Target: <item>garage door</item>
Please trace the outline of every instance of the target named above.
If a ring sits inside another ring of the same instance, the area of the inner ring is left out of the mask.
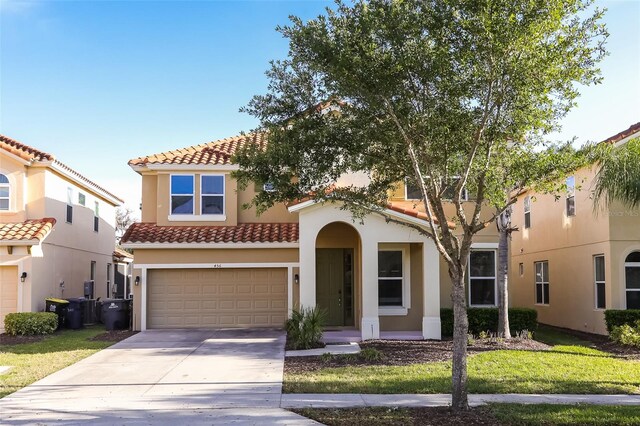
[[[0,330],[4,331],[4,319],[6,314],[16,312],[17,310],[18,288],[18,269],[14,266],[6,267],[8,266],[0,267]]]
[[[147,328],[252,327],[283,327],[287,312],[287,269],[278,268],[246,268],[241,269],[197,269],[149,270],[147,285],[148,308],[147,313]]]

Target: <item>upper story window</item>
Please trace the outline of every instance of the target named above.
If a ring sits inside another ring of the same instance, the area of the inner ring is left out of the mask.
[[[531,227],[531,198],[530,196],[526,196],[524,200],[524,228],[527,229]]]
[[[66,216],[66,222],[68,223],[72,223],[73,221],[73,190],[70,186],[67,189],[67,195]]]
[[[78,193],[78,204],[82,206],[85,206],[86,204],[86,198],[85,194],[81,193]]]
[[[469,302],[470,306],[492,306],[496,305],[496,250],[472,250],[469,256]]]
[[[171,175],[170,187],[171,195],[171,207],[170,214],[177,214],[194,215],[194,202],[195,194],[194,175]]]
[[[94,231],[97,232],[98,232],[99,228],[99,217],[100,219],[99,212],[99,204],[96,200],[94,208]]]
[[[575,176],[569,176],[566,181],[567,190],[566,207],[566,216],[575,216]]]
[[[8,211],[10,207],[10,193],[11,191],[9,181],[7,176],[3,174],[0,174],[0,211]]]
[[[203,175],[201,178],[201,214],[221,215],[224,214],[224,191],[225,183],[223,175]]]
[[[275,186],[273,183],[269,182],[268,182],[263,185],[263,191],[268,192],[274,192],[275,190]]]

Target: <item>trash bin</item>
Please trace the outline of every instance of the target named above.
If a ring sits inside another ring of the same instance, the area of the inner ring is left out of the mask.
[[[106,330],[114,330],[129,329],[130,300],[124,299],[105,299],[102,304],[102,321],[105,325]]]
[[[61,329],[65,324],[67,311],[69,303],[67,300],[52,298],[45,299],[45,312],[52,312],[58,314],[58,324],[57,329]]]
[[[68,305],[66,317],[66,327],[70,329],[77,329],[82,328],[83,324],[83,313],[85,298],[70,298],[65,300],[69,301]]]

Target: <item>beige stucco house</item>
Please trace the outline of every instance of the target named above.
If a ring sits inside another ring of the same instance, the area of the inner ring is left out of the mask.
[[[94,297],[106,297],[113,278],[112,258],[115,242],[115,207],[121,204],[122,200],[59,161],[54,156],[0,135],[0,330],[4,325],[4,317],[8,312],[39,311],[45,309],[45,297],[84,297],[84,281],[94,280]]]
[[[363,339],[376,338],[386,331],[410,331],[432,339],[440,339],[440,308],[451,305],[449,277],[434,244],[424,236],[408,227],[391,223],[376,215],[367,216],[361,224],[335,204],[303,201],[290,205],[277,205],[260,216],[252,209],[243,209],[256,192],[270,189],[253,186],[241,192],[230,173],[238,167],[230,162],[239,145],[266,143],[262,134],[249,134],[134,159],[128,164],[142,176],[142,222],[131,226],[122,238],[123,247],[134,249],[134,323],[136,329],[203,327],[281,327],[293,308],[317,306],[327,309],[329,327],[359,330]],[[496,259],[497,237],[490,226],[476,241],[471,258],[469,293],[471,305],[491,306],[496,304]],[[386,213],[396,219],[426,227],[425,215],[416,204],[412,189],[399,184],[396,192],[390,195]]]
[[[538,194],[531,192],[523,193],[514,207],[513,221],[520,231],[514,233],[511,244],[510,285],[511,304],[535,308],[540,322],[587,332],[607,334],[604,319],[604,309],[640,309],[640,209],[630,209],[616,203],[606,210],[600,208],[595,210],[591,196],[596,172],[596,167],[587,167],[576,171],[567,181],[569,192],[558,199],[553,195]],[[620,145],[640,135],[640,122],[602,142]]]

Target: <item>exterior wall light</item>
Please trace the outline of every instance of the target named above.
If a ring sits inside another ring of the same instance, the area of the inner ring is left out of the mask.
[[[20,277],[20,281],[23,283],[24,283],[28,275],[26,271],[24,273],[23,271]]]
[[[140,276],[136,276],[135,279],[134,283],[136,285],[134,286],[139,286],[140,282]]]
[[[299,284],[299,274],[295,274],[294,276],[294,280],[295,284]]]

